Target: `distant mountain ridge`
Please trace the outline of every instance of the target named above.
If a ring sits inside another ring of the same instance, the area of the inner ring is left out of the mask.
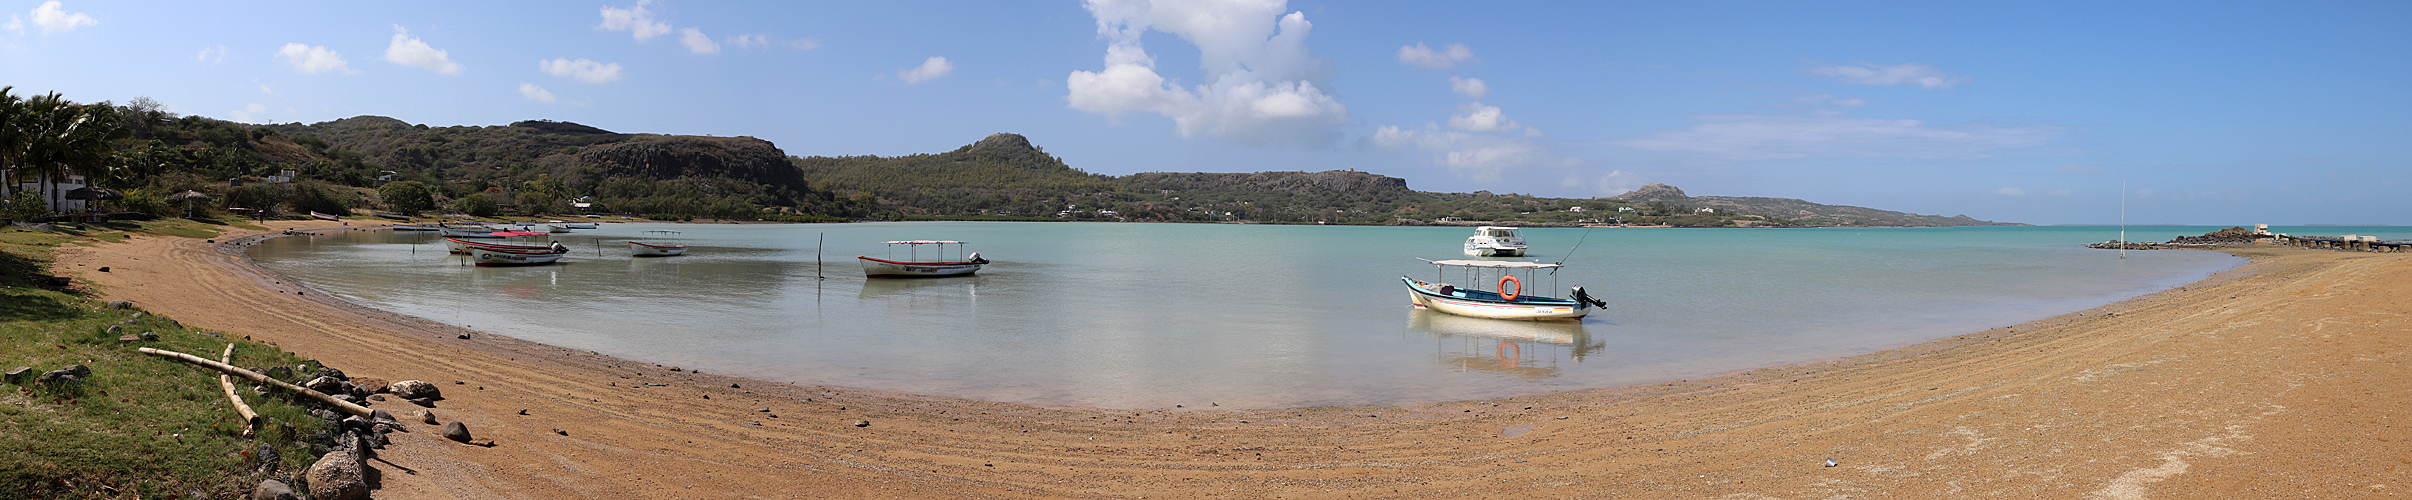
[[[1851,206],[1820,204],[1797,199],[1764,197],[1688,196],[1679,187],[1663,184],[1650,184],[1608,199],[1631,202],[1674,204],[1785,219],[1807,226],[1893,226],[1916,227],[2000,226],[2023,226],[2028,224],[1982,221],[1963,214],[1949,217],[1917,214]]]

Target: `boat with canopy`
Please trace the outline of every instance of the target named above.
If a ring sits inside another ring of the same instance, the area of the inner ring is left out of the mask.
[[[1474,260],[1425,260],[1437,267],[1435,280],[1428,282],[1405,276],[1400,277],[1408,289],[1412,305],[1417,308],[1470,317],[1518,320],[1578,320],[1588,314],[1593,307],[1605,307],[1605,302],[1590,296],[1580,285],[1570,289],[1571,298],[1548,297],[1525,294],[1524,282],[1532,278],[1536,271],[1549,270],[1554,286],[1555,270],[1563,266],[1555,263]],[[1441,281],[1446,270],[1458,267],[1469,282],[1481,282],[1494,270],[1500,276],[1494,291],[1463,288]],[[1516,276],[1518,271],[1525,273],[1523,279]]]
[[[858,255],[858,260],[863,267],[866,277],[878,278],[942,277],[971,275],[990,262],[975,252],[964,256],[959,260],[944,260],[945,245],[956,245],[959,253],[966,242],[946,240],[901,240],[884,242],[889,246],[889,258],[884,259]],[[924,261],[918,257],[918,249],[925,245],[936,245],[936,260]],[[893,250],[896,245],[905,245],[911,250],[911,257],[907,260],[894,260]]]
[[[682,255],[689,247],[680,240],[680,232],[663,230],[649,230],[644,232],[644,238],[649,241],[627,241],[632,257],[661,257]]]

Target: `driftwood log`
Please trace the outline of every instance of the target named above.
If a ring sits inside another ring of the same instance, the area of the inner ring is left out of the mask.
[[[298,386],[254,372],[222,363],[179,352],[142,347],[137,350],[144,353],[178,360],[219,371],[223,373],[242,377],[255,382],[274,385],[331,406],[347,413],[366,418],[373,418],[373,411],[365,407],[340,400],[314,390]]]
[[[261,422],[260,417],[238,394],[235,386],[231,381],[231,376],[222,372],[219,380],[222,390],[239,414],[248,422],[242,436],[251,437]],[[228,343],[220,358],[221,364],[231,365],[231,355],[236,344]]]

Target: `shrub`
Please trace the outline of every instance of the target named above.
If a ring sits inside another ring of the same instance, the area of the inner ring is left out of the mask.
[[[463,213],[474,216],[485,217],[496,215],[499,210],[499,205],[492,197],[484,193],[475,193],[463,197],[456,201],[456,208]]]

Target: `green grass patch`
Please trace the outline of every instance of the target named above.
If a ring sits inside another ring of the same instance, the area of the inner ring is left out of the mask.
[[[132,308],[110,309],[105,302],[35,286],[34,277],[46,276],[53,247],[128,236],[125,232],[96,227],[51,233],[14,229],[0,230],[0,371],[22,366],[33,368],[23,381],[0,383],[0,498],[138,498],[189,497],[196,489],[211,499],[246,491],[264,477],[253,454],[265,444],[279,452],[278,469],[286,475],[297,475],[323,453],[323,421],[309,415],[298,396],[275,390],[254,394],[251,383],[237,379],[237,392],[269,421],[253,436],[242,436],[244,423],[221,392],[215,371],[137,352],[136,347],[151,347],[215,359],[228,343],[237,344],[232,364],[245,367],[298,366],[316,370],[317,363],[267,345],[187,329],[175,321]],[[39,384],[33,377],[72,364],[87,365],[93,375],[75,384]],[[158,341],[120,341],[119,334],[156,333]],[[152,232],[190,231],[174,227],[137,229]]]

